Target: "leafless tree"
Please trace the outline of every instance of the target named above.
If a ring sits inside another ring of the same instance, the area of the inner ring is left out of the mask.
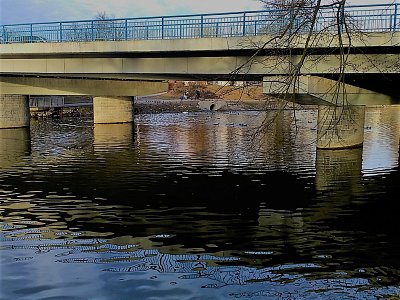
[[[241,65],[232,73],[232,79],[252,68],[253,64],[264,65],[266,75],[274,68],[284,68],[287,73],[283,76],[277,76],[273,85],[277,87],[275,93],[281,96],[278,109],[267,115],[264,121],[258,129],[255,136],[262,135],[271,125],[282,110],[288,108],[293,108],[294,121],[296,120],[297,96],[299,84],[299,80],[303,74],[305,62],[310,62],[313,49],[325,38],[325,45],[334,45],[334,50],[338,53],[339,61],[339,66],[335,66],[336,83],[330,92],[334,97],[332,101],[332,107],[350,107],[347,102],[345,86],[345,70],[348,64],[348,58],[352,44],[352,34],[357,31],[354,20],[350,16],[345,14],[346,0],[260,0],[268,12],[264,26],[260,29],[267,38],[262,43],[257,45],[257,50]],[[331,18],[323,18],[328,11]],[[342,113],[344,109],[340,109],[337,113]],[[247,43],[252,43],[250,37]],[[322,54],[320,59],[324,59]],[[319,61],[315,61],[316,66]]]
[[[93,24],[94,30],[94,40],[122,40],[124,37],[124,25],[123,21],[116,19],[114,15],[110,15],[105,12],[98,12],[95,16]]]

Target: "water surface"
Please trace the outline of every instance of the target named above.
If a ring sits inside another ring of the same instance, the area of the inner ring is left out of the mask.
[[[400,295],[399,197],[400,193],[399,147],[400,131],[400,106],[367,108],[364,148],[347,150],[315,150],[317,110],[287,111],[279,116],[261,139],[253,139],[254,129],[266,115],[256,111],[168,113],[136,115],[134,124],[94,125],[90,117],[33,121],[30,129],[0,130],[0,299],[379,299],[383,297]]]

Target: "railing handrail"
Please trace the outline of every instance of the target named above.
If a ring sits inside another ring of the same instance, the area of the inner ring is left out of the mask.
[[[255,20],[255,18],[267,15],[279,17],[281,12],[287,12],[287,9],[266,9],[264,10],[234,11],[218,13],[212,13],[177,15],[168,15],[144,17],[118,18],[101,20],[95,19],[68,21],[61,21],[13,24],[0,25],[0,43],[10,43],[27,42],[17,38],[20,37],[31,37],[30,42],[34,42],[32,37],[42,37],[44,42],[85,41],[93,41],[99,39],[95,34],[100,34],[100,31],[105,29],[99,26],[105,24],[114,26],[106,28],[115,30],[120,29],[124,29],[124,38],[119,37],[123,34],[118,31],[118,40],[149,39],[180,38],[185,38],[204,37],[204,33],[208,36],[225,36],[256,35],[260,34],[260,28],[255,28],[264,20]],[[353,5],[345,6],[345,11],[353,14],[360,12],[361,14],[354,17],[364,18],[369,25],[362,29],[371,31],[375,30],[380,31],[394,31],[400,29],[400,26],[396,22],[400,20],[399,15],[398,4],[393,3],[379,4]],[[75,38],[64,34],[73,30],[68,26],[76,26],[75,31],[91,29],[91,36],[87,31],[84,38],[77,35]],[[131,33],[127,30],[139,29],[144,26],[148,31],[146,36],[140,37],[140,33]],[[367,22],[368,17],[379,17],[376,21],[386,25],[379,25],[382,27],[373,27],[371,21]],[[211,35],[205,31],[204,25],[215,25],[215,29],[207,26],[216,32]],[[332,11],[332,6],[326,5],[321,8],[321,13],[328,13]],[[169,35],[165,30],[179,30],[182,32],[178,35]],[[200,25],[198,34],[191,33],[182,31],[194,30],[194,25]],[[375,14],[376,9],[384,9],[389,11],[387,13]],[[177,23],[180,21],[190,20],[191,18],[198,23]],[[227,28],[228,23],[237,24],[237,28]],[[107,37],[102,37],[101,40],[116,40],[115,35],[113,38]],[[328,15],[322,17],[322,20],[328,20],[332,17]],[[237,20],[227,21],[229,17],[238,19]],[[136,21],[142,25],[131,25]],[[176,25],[169,21],[177,21]],[[156,31],[161,31],[157,36]],[[156,21],[161,23],[155,23],[149,23]],[[120,24],[116,28],[115,23]],[[222,29],[217,27],[223,25]],[[252,26],[250,31],[248,26]],[[149,36],[150,32],[154,36]],[[187,27],[182,28],[183,24]]]
[[[286,9],[269,9],[265,10],[257,10],[237,11],[233,11],[217,13],[188,14],[176,15],[168,15],[152,16],[138,17],[120,18],[106,19],[102,20],[96,19],[70,20],[59,21],[43,22],[22,23],[10,24],[0,24],[0,26],[16,26],[39,25],[44,25],[66,23],[72,23],[97,22],[104,22],[132,20],[141,20],[160,19],[182,18],[208,16],[214,16],[237,15],[241,15],[244,13],[249,14],[274,12],[279,11],[283,11]],[[349,9],[354,8],[377,7],[388,7],[398,5],[392,2],[393,3],[379,4],[370,4],[360,5],[362,4],[354,5],[349,5],[344,8]],[[322,9],[326,9],[323,5]]]

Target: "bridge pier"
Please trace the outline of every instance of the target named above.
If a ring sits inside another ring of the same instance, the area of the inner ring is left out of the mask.
[[[93,102],[94,124],[105,124],[128,123],[132,123],[134,120],[134,97],[93,97]]]
[[[365,106],[380,96],[379,103],[387,103],[390,97],[359,88],[346,84],[340,83],[338,88],[334,88],[337,82],[332,80],[316,76],[300,76],[293,82],[289,82],[287,77],[283,76],[270,76],[264,78],[263,89],[264,93],[275,95],[286,100],[283,96],[296,94],[296,97],[287,97],[287,100],[293,101],[304,104],[318,104],[317,135],[317,149],[342,149],[358,147],[362,147],[364,136],[365,112]],[[345,90],[347,94],[340,93]]]
[[[0,129],[9,128],[16,128],[29,127],[30,123],[30,119],[29,102],[28,97],[24,95],[8,95],[0,94]]]
[[[320,105],[318,108],[317,135],[317,149],[342,149],[360,147],[363,145],[364,135],[365,113],[365,106],[356,106],[352,105],[342,106],[332,106],[334,105],[326,106]]]

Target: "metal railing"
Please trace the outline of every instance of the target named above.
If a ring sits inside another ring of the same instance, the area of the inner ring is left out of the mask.
[[[256,11],[233,12],[214,14],[205,14],[118,19],[56,22],[4,25],[0,25],[0,43],[72,42],[93,41],[151,40],[158,39],[180,39],[214,37],[254,36],[268,34],[280,34],[291,23],[291,30],[308,32],[310,23],[311,9],[302,8],[299,13],[294,13],[288,9],[284,10],[280,9]],[[399,30],[399,4],[386,4],[347,6],[342,12],[339,21],[336,7],[323,7],[319,12],[317,22],[313,28],[314,32],[337,30],[337,24],[346,22],[348,28],[361,32],[393,32]]]

